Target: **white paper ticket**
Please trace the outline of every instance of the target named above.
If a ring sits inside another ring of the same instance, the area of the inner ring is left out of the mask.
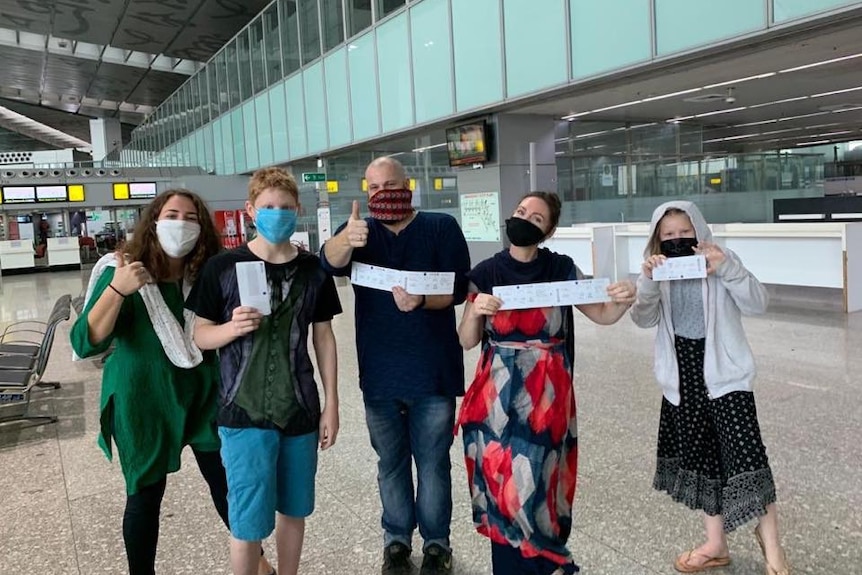
[[[653,268],[652,275],[654,281],[662,281],[688,279],[705,278],[707,274],[705,255],[693,255],[666,259],[662,264]]]
[[[400,286],[413,295],[451,295],[454,291],[454,284],[455,276],[454,272],[404,271],[355,261],[352,265],[351,282],[355,285],[386,291],[391,291],[393,287]]]
[[[589,280],[577,280],[493,287],[493,295],[503,301],[500,310],[521,309],[576,305],[611,301],[606,291],[611,282],[607,277]]]

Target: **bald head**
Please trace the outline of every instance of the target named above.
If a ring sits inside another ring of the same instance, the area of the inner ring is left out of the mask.
[[[378,157],[367,166],[365,174],[368,187],[369,196],[373,196],[378,191],[385,189],[405,189],[409,188],[409,182],[403,165],[396,159],[389,157]]]

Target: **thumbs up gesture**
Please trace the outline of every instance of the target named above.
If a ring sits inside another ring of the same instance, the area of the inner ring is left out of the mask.
[[[127,262],[124,254],[119,252],[115,252],[116,264],[116,270],[113,279],[111,283],[118,292],[124,296],[128,296],[135,292],[150,281],[150,277],[142,262],[137,261],[131,262]]]
[[[368,224],[360,215],[359,201],[353,200],[352,212],[346,226],[345,231],[348,242],[351,248],[357,248],[366,246],[368,235]]]

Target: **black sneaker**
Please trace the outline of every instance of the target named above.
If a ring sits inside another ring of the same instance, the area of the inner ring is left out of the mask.
[[[424,552],[424,556],[420,572],[420,575],[435,575],[450,574],[452,571],[452,554],[441,546],[437,544],[430,544]]]
[[[391,544],[384,549],[384,560],[381,572],[384,575],[413,575],[414,566],[410,560],[411,551],[406,545],[396,542]]]

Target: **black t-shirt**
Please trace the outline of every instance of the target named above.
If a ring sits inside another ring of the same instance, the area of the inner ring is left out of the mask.
[[[317,257],[302,250],[294,260],[283,264],[264,262],[271,301],[272,313],[264,318],[256,331],[237,339],[219,350],[221,370],[220,407],[217,424],[228,427],[256,427],[280,429],[289,435],[299,435],[315,431],[320,418],[320,402],[307,343],[309,324],[329,321],[342,311],[334,281],[322,268]],[[211,258],[205,265],[186,302],[186,307],[202,318],[221,324],[231,321],[234,308],[241,306],[235,264],[248,261],[263,261],[245,245]]]

